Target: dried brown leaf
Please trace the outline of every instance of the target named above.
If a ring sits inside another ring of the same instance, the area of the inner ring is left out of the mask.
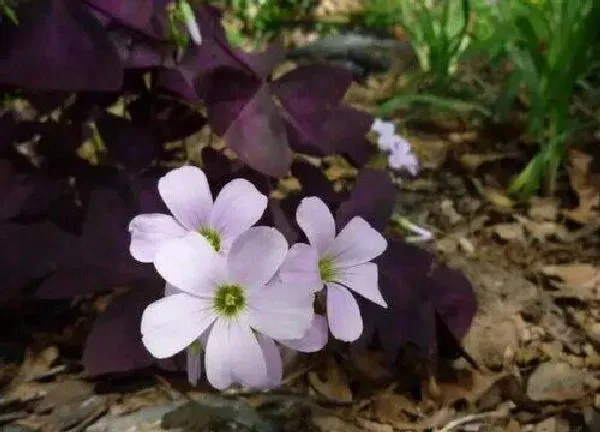
[[[575,298],[581,300],[600,300],[600,269],[591,264],[579,263],[545,266],[541,269],[543,274],[550,277],[557,277],[561,280],[550,279],[550,283],[561,291],[556,296],[568,298]]]
[[[347,378],[334,359],[329,358],[325,363],[325,368],[322,372],[322,374],[325,378],[323,380],[318,372],[309,372],[308,377],[311,385],[317,393],[330,400],[340,402],[351,402],[353,398],[352,392],[349,387],[347,382]]]
[[[579,201],[578,207],[565,211],[565,216],[571,220],[581,224],[586,224],[598,218],[600,205],[600,192],[595,180],[595,176],[591,173],[590,168],[592,157],[576,149],[570,149],[568,159],[569,162],[567,167],[570,183],[573,190],[578,195]]]
[[[518,223],[505,223],[501,224],[497,224],[492,227],[494,234],[500,239],[504,241],[511,242],[511,241],[524,242],[525,240],[524,234],[524,230],[522,225]]]

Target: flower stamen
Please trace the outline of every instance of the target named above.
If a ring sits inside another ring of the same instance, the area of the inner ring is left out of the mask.
[[[198,232],[207,239],[210,245],[214,248],[216,252],[219,252],[221,247],[221,242],[220,235],[216,231],[209,228],[202,228],[198,230]]]
[[[227,317],[232,317],[236,315],[244,309],[246,305],[246,300],[243,287],[236,285],[223,285],[218,287],[213,302],[213,308],[221,315]]]
[[[330,257],[324,257],[319,260],[318,266],[321,280],[325,282],[329,282],[333,281],[336,271],[335,273],[334,259]]]

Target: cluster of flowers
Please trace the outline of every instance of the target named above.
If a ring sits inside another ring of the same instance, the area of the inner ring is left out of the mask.
[[[378,134],[377,143],[378,147],[381,151],[388,152],[388,163],[391,168],[398,170],[405,168],[412,176],[417,175],[419,167],[418,161],[416,157],[412,152],[411,145],[403,138],[395,132],[395,125],[391,122],[386,122],[378,118],[373,123],[371,130]]]
[[[166,283],[165,296],[147,307],[142,316],[141,332],[144,345],[155,358],[167,358],[187,349],[188,376],[192,385],[200,378],[202,357],[208,381],[216,388],[223,389],[235,384],[251,388],[270,388],[281,384],[282,364],[279,344],[304,353],[318,351],[326,345],[329,333],[339,340],[354,341],[362,334],[363,324],[358,305],[350,290],[383,307],[387,306],[379,291],[377,265],[371,261],[387,249],[387,241],[361,217],[352,218],[337,234],[333,216],[323,201],[316,197],[303,198],[297,209],[296,218],[309,243],[297,243],[290,247],[282,234],[273,227],[256,226],[267,206],[268,199],[245,179],[234,179],[222,188],[214,200],[205,173],[197,167],[183,166],[168,173],[159,180],[158,192],[172,214],[144,214],[136,216],[130,223],[131,254],[138,261],[153,264]],[[324,285],[327,289],[323,309],[327,315],[315,314],[315,307],[322,299]]]

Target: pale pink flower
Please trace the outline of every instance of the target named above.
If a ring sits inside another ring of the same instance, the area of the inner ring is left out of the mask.
[[[323,201],[316,197],[310,197],[302,200],[297,210],[297,221],[311,244],[298,243],[293,246],[280,270],[280,278],[284,281],[311,286],[315,292],[322,289],[323,285],[327,286],[326,306],[329,329],[335,338],[346,341],[356,340],[363,331],[363,323],[358,305],[351,291],[383,307],[388,307],[378,288],[378,272],[377,265],[371,261],[384,252],[387,247],[387,241],[361,217],[355,217],[336,235],[335,225],[333,216]]]
[[[131,235],[130,252],[135,259],[141,262],[153,262],[158,250],[171,241],[192,232],[200,233],[219,253],[226,254],[235,238],[252,226],[259,220],[267,206],[267,197],[258,191],[255,186],[245,179],[234,179],[223,187],[214,201],[208,183],[206,176],[202,170],[193,166],[183,166],[169,172],[158,181],[159,193],[172,215],[162,214],[141,214],[132,219],[129,225]]]
[[[274,342],[275,341],[295,351],[307,353],[320,351],[326,345],[328,338],[328,332],[327,321],[324,316],[315,314],[310,327],[301,339],[275,340],[262,334],[257,334],[258,341],[261,346],[267,365],[267,381],[259,387],[264,388],[272,388],[277,387],[281,383],[283,372],[283,368],[280,349]],[[203,347],[207,345],[208,333],[206,330],[202,335],[187,348],[186,365],[188,380],[191,385],[196,385],[202,375],[202,363]],[[278,289],[289,289],[289,284],[278,286]]]
[[[388,163],[391,168],[398,170],[405,169],[413,176],[417,175],[419,167],[418,159],[416,157],[413,153],[409,143],[401,137],[396,135],[398,139],[393,141],[388,158]]]
[[[412,152],[411,146],[409,142],[395,132],[395,127],[393,123],[383,121],[380,119],[376,119],[373,124],[371,129],[378,134],[377,141],[377,145],[380,150],[388,153],[388,165],[394,170],[406,169],[411,175],[415,176],[418,172],[419,165],[418,160]]]
[[[227,256],[216,254],[207,241],[199,234],[193,233],[168,242],[157,251],[154,263],[161,276],[176,289],[167,287],[167,296],[149,305],[143,313],[141,326],[142,340],[149,352],[156,358],[168,358],[200,340],[205,349],[204,360],[208,381],[219,390],[236,383],[249,387],[264,387],[273,385],[278,375],[278,365],[274,358],[274,340],[294,340],[303,338],[313,323],[314,314],[313,303],[315,294],[305,289],[291,289],[292,284],[269,283],[286,257],[288,249],[284,236],[272,227],[252,227],[235,239]],[[199,376],[199,362],[191,364],[192,374]]]
[[[183,15],[183,17],[191,39],[196,45],[202,45],[202,37],[198,23],[193,10],[189,3],[186,1],[182,1],[184,2],[180,2],[180,9]]]
[[[395,134],[395,125],[391,122],[384,121],[380,118],[376,118],[371,126],[371,130],[375,132],[381,136],[387,136]]]

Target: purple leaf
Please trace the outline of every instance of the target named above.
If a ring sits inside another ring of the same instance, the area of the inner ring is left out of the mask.
[[[214,196],[228,181],[232,180],[232,164],[227,156],[210,147],[204,147],[201,152],[202,163]]]
[[[62,0],[37,0],[22,4],[17,11],[20,23],[15,26],[5,19],[0,26],[0,56],[3,60],[0,64],[0,83],[22,86],[32,89],[69,91],[86,90],[117,90],[123,82],[123,72],[119,57],[112,43],[108,40],[104,29],[99,21],[88,12],[87,8],[78,1]]]
[[[365,301],[361,301],[361,309],[365,325],[365,332],[361,338],[362,342],[368,341],[376,332],[391,363],[395,360],[401,347],[407,343],[415,344],[425,356],[432,358],[438,353],[438,344],[440,336],[437,332],[437,318],[441,320],[458,342],[466,334],[476,310],[476,303],[474,291],[468,280],[458,272],[434,261],[433,255],[414,246],[400,241],[388,240],[388,248],[378,261],[380,288],[389,308],[384,309]]]
[[[116,275],[119,279],[126,280],[148,277],[150,268],[137,262],[129,255],[129,239],[128,225],[131,219],[136,214],[134,203],[122,195],[126,192],[117,187],[101,186],[93,190],[91,194],[83,227],[81,242],[82,253],[84,261],[91,264],[105,267]]]
[[[230,126],[225,134],[226,143],[244,162],[254,169],[273,177],[281,177],[286,175],[292,162],[292,152],[288,145],[284,122],[278,114],[277,109],[266,86],[262,86],[245,106],[236,119]]]
[[[225,31],[220,21],[221,15],[220,11],[210,6],[203,6],[196,9],[196,19],[202,34],[203,40],[202,45],[194,45],[189,48],[181,62],[183,66],[197,71],[202,74],[208,74],[215,70],[224,68],[238,70],[248,74],[253,75],[261,80],[266,80],[273,70],[285,57],[284,47],[280,40],[270,44],[263,52],[246,52],[240,49],[234,48],[228,43]]]
[[[33,192],[35,187],[26,175],[15,171],[12,164],[5,160],[0,160],[0,221],[5,221],[14,218],[20,214],[25,204]]]
[[[301,113],[310,113],[318,111],[324,107],[335,106],[340,103],[352,81],[351,73],[346,69],[340,67],[317,64],[318,65],[303,66],[292,70],[274,82],[274,92],[284,105],[290,105],[293,111]]]
[[[330,208],[336,208],[344,200],[348,198],[345,192],[336,192],[331,181],[325,175],[322,169],[302,160],[295,160],[291,166],[292,175],[298,179],[302,186],[302,192],[304,196],[317,196],[323,200]]]
[[[126,119],[109,113],[105,113],[96,122],[100,135],[106,146],[109,156],[115,161],[124,165],[125,167],[136,170],[140,170],[147,167],[160,155],[161,147],[157,135],[152,133],[150,126],[141,127]]]
[[[127,106],[127,110],[131,117],[133,123],[152,132],[158,139],[162,143],[182,140],[202,129],[206,123],[206,119],[200,112],[185,104],[175,101],[162,98],[158,98],[153,95],[146,94],[138,98]]]
[[[130,0],[125,2],[120,0],[85,0],[89,5],[101,11],[112,18],[118,20],[136,27],[141,28],[147,25],[153,13],[153,0]]]
[[[208,119],[214,133],[221,136],[225,134],[231,125],[242,112],[247,104],[250,103],[260,90],[263,89],[262,94],[258,96],[264,98],[266,90],[259,80],[254,76],[247,74],[242,71],[234,69],[220,69],[213,72],[210,80],[206,79],[204,83],[209,82],[211,83],[203,93],[204,99],[208,109]]]
[[[118,28],[109,31],[108,36],[114,45],[121,59],[123,66],[128,69],[144,69],[172,63],[171,57],[174,50],[162,42],[126,28]]]
[[[0,225],[0,242],[3,246],[0,255],[0,271],[2,275],[2,293],[1,300],[5,301],[14,296],[18,295],[19,290],[29,283],[46,276],[55,271],[58,267],[74,258],[76,251],[76,238],[72,235],[59,229],[53,224],[46,222],[24,225],[9,223]]]
[[[352,191],[348,200],[342,203],[339,208],[336,215],[337,226],[341,228],[347,224],[354,216],[361,216],[377,230],[383,231],[386,226],[394,208],[396,200],[396,190],[390,178],[388,173],[375,169],[367,168],[360,171],[355,186]]]
[[[291,218],[289,214],[285,212],[281,205],[281,202],[273,199],[269,199],[268,207],[265,213],[265,223],[274,227],[280,231],[283,234],[290,245],[298,241],[300,236],[295,218]]]
[[[88,373],[95,376],[113,372],[125,372],[147,367],[157,362],[147,351],[141,342],[140,324],[143,311],[147,305],[161,297],[164,292],[164,284],[159,280],[135,287],[130,291],[112,301],[105,312],[97,318],[87,339],[82,361]]]
[[[109,178],[112,182],[101,183],[95,178],[91,191],[87,191],[85,185],[81,186],[82,201],[87,205],[81,235],[75,248],[77,257],[62,267],[39,286],[36,296],[43,298],[66,298],[81,294],[105,290],[118,285],[123,285],[142,280],[152,279],[155,275],[153,268],[135,261],[129,253],[129,238],[128,225],[132,217],[139,212],[141,201],[143,197],[144,187],[140,182],[134,190],[129,185],[122,183],[122,179]],[[144,202],[152,208],[155,204],[146,198]]]
[[[353,108],[339,105],[351,81],[351,75],[347,70],[335,66],[321,65],[313,65],[299,67],[287,73],[272,84],[273,92],[283,106],[292,148],[298,151],[309,153],[331,154],[335,152],[347,154],[359,165],[365,164],[368,155],[365,138],[372,122],[372,115]]]

